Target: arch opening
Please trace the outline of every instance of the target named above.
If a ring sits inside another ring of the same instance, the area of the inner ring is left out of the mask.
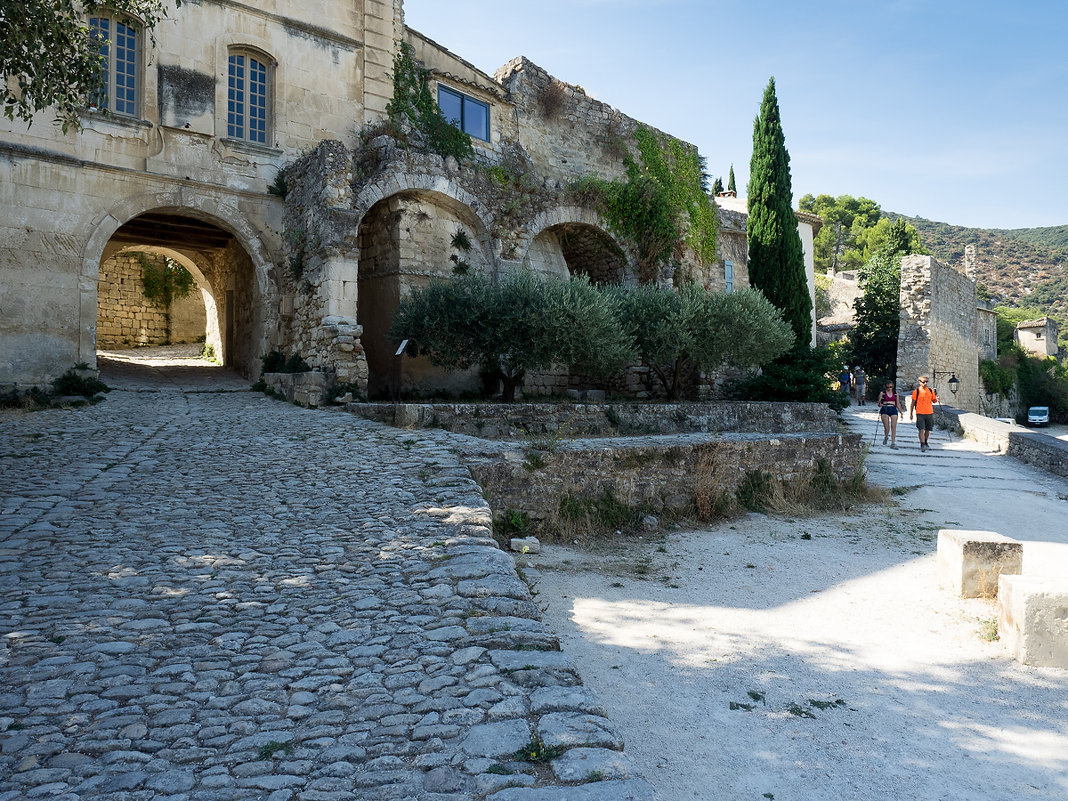
[[[203,354],[210,361],[234,369],[246,377],[254,375],[258,353],[253,332],[259,317],[255,272],[251,258],[231,232],[202,218],[175,211],[155,210],[140,214],[117,228],[109,239],[100,258],[97,286],[96,351],[167,345],[190,345],[189,355]],[[187,284],[189,292],[159,293],[160,281],[174,288]]]
[[[556,275],[562,277],[586,275],[592,284],[601,285],[622,284],[628,280],[628,265],[625,253],[610,235],[595,226],[583,223],[562,223],[545,228],[533,239],[524,259],[524,268],[533,270],[544,275]]]
[[[410,396],[455,395],[479,388],[478,372],[445,372],[422,357],[396,359],[397,344],[388,335],[400,300],[413,290],[425,287],[434,279],[448,279],[460,272],[491,274],[493,270],[485,227],[467,206],[452,198],[430,191],[410,190],[380,200],[367,211],[359,226],[357,239],[359,251],[358,284],[358,322],[363,328],[362,342],[368,365],[368,395],[372,398],[386,398],[398,391]]]

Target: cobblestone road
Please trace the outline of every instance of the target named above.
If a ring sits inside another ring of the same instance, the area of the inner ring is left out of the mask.
[[[150,382],[134,368],[113,364],[107,401],[88,409],[0,413],[0,801],[26,798],[317,801],[364,799],[547,801],[652,798],[648,784],[633,776],[620,739],[540,619],[527,587],[490,537],[486,504],[442,432],[401,432],[337,412],[302,410],[243,390],[245,383],[216,371],[158,372]],[[536,741],[569,749],[548,763],[515,762],[511,754]]]

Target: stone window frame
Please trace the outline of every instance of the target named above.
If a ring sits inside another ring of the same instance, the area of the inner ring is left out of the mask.
[[[105,88],[90,95],[88,106],[89,112],[106,112],[111,115],[128,119],[141,119],[144,90],[144,25],[134,17],[103,13],[98,13],[89,18],[90,37],[101,39],[100,50]]]
[[[475,98],[468,94],[442,83],[438,83],[437,104],[443,116],[451,123],[479,141],[489,143],[491,139],[492,117],[492,107],[490,103]],[[466,110],[468,103],[484,109],[485,113],[485,127],[483,133],[468,130],[466,119]],[[448,117],[442,107],[441,100],[442,92],[454,96],[460,100],[461,115],[459,119]]]
[[[226,49],[225,82],[225,114],[220,115],[227,140],[255,146],[270,147],[273,138],[274,116],[274,97],[276,89],[276,73],[277,62],[267,53],[256,47],[234,44]],[[259,85],[262,89],[258,96],[262,99],[262,105],[250,108],[249,101],[252,96],[249,83],[252,62],[259,66],[263,79]],[[243,59],[243,85],[236,91],[240,93],[236,100],[240,119],[235,122],[235,110],[234,69],[238,59]],[[260,130],[254,132],[249,125],[254,118],[260,121]],[[263,116],[255,118],[251,113],[252,109],[257,111]]]

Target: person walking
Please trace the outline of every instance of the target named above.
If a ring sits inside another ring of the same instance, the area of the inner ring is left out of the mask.
[[[929,437],[934,425],[934,410],[933,405],[939,401],[936,392],[928,386],[928,378],[925,374],[918,378],[919,384],[912,394],[912,399],[910,411],[910,421],[915,415],[921,452],[931,449],[928,443]]]
[[[866,399],[866,381],[867,377],[865,372],[862,367],[858,366],[854,370],[853,380],[855,396],[859,406],[864,406]]]
[[[848,365],[843,365],[842,371],[839,373],[838,378],[840,385],[839,390],[846,398],[848,407],[852,389],[851,374]]]
[[[885,383],[883,391],[879,395],[878,402],[880,409],[880,418],[883,424],[884,430],[883,444],[886,445],[889,439],[891,448],[896,450],[896,429],[899,416],[903,413],[902,400],[901,396],[896,392],[894,383],[889,381]]]

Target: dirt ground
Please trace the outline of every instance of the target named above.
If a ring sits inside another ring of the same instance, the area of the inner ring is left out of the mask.
[[[713,799],[788,801],[907,799],[1059,799],[1068,797],[1068,670],[1019,665],[996,635],[996,601],[958,599],[938,586],[934,548],[939,528],[989,529],[1025,539],[1025,573],[1051,567],[1068,549],[1068,484],[938,432],[935,451],[922,456],[913,443],[896,451],[874,449],[868,460],[872,483],[899,488],[889,501],[837,515],[790,519],[755,514],[705,530],[671,532],[594,549],[554,546],[519,560],[535,584],[545,617],[626,740],[626,752],[664,800]],[[852,411],[857,431],[866,431],[875,415]]]

